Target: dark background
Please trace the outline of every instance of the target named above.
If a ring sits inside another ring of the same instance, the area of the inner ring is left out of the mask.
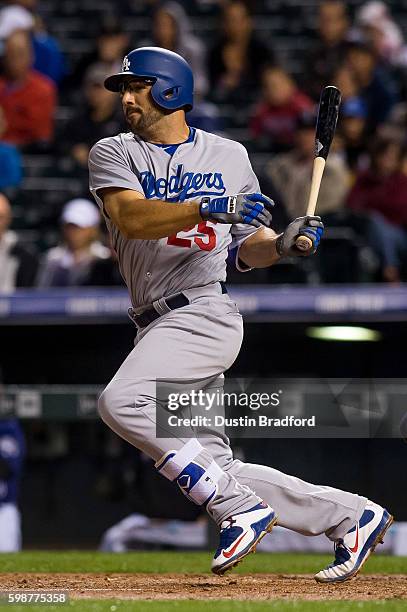
[[[132,511],[139,511],[155,517],[194,519],[200,511],[191,504],[168,482],[156,474],[152,462],[140,456],[137,451],[111,433],[103,423],[96,421],[61,423],[46,423],[39,421],[23,421],[28,443],[28,455],[22,485],[21,505],[25,546],[42,547],[52,546],[83,547],[96,545],[103,530]],[[236,441],[238,453],[249,461],[263,463],[313,482],[327,484],[363,494],[391,508],[397,520],[407,520],[407,491],[401,481],[407,470],[407,445],[402,439],[328,439],[286,439],[240,440]],[[246,323],[244,344],[239,357],[229,372],[230,376],[272,376],[365,377],[405,377],[404,339],[407,335],[404,323],[370,323],[369,327],[381,330],[383,340],[374,343],[324,342],[305,337],[306,323]],[[109,325],[49,326],[10,326],[1,328],[1,358],[6,384],[106,384],[132,346],[134,329],[130,323]],[[62,449],[57,443],[63,437]]]

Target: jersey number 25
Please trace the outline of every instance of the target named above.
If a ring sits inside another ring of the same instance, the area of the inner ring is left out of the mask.
[[[167,242],[168,245],[191,248],[193,241],[201,250],[210,251],[216,247],[216,234],[213,227],[207,225],[207,220],[197,225],[197,233],[204,235],[206,237],[195,236],[192,238],[182,238],[178,236],[178,233],[168,237]],[[183,229],[182,232],[186,232],[195,228],[196,226],[192,226]]]

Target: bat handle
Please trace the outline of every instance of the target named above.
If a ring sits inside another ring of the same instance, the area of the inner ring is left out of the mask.
[[[313,245],[311,239],[306,236],[299,236],[296,241],[296,246],[299,250],[303,251],[307,251],[311,249]]]
[[[306,214],[308,216],[314,216],[319,192],[326,161],[323,157],[316,157],[314,160],[312,179],[310,192]],[[302,251],[307,251],[311,249],[313,245],[311,239],[306,236],[299,236],[296,241],[296,247]]]

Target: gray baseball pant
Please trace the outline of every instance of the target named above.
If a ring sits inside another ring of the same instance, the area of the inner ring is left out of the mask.
[[[183,291],[191,303],[183,308],[170,311],[138,332],[133,349],[101,395],[99,401],[99,412],[102,418],[116,433],[156,461],[167,452],[180,450],[189,440],[175,437],[170,431],[169,437],[156,437],[156,379],[185,381],[189,386],[199,383],[199,388],[209,389],[223,386],[223,374],[234,362],[239,352],[243,337],[243,323],[236,305],[227,294],[221,294],[220,284]],[[227,437],[217,432],[208,432],[198,440],[204,448],[199,457],[199,463],[206,469],[214,460],[223,471],[215,498],[208,505],[208,511],[218,524],[235,512],[248,510],[262,499],[276,510],[279,525],[306,535],[326,534],[332,540],[340,538],[357,522],[362,514],[367,500],[361,496],[326,486],[315,485],[266,466],[245,463],[234,459]]]

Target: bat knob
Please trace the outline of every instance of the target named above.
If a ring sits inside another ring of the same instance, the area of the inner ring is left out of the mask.
[[[299,250],[303,251],[307,251],[311,249],[312,249],[313,245],[312,241],[307,237],[305,236],[299,236],[296,241],[296,246]]]

